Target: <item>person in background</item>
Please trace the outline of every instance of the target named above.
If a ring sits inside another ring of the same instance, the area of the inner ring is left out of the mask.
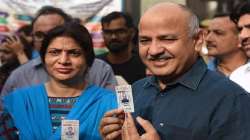
[[[248,62],[244,65],[235,70],[230,76],[230,79],[237,83],[241,86],[248,92],[250,93],[250,26],[250,2],[248,1],[246,1],[237,6],[233,11],[233,12],[230,17],[231,17],[232,21],[234,21],[237,25],[239,32],[240,46],[244,51],[248,58]]]
[[[18,131],[18,136],[20,140],[35,140],[33,139],[46,140],[51,139],[56,140],[60,140],[61,138],[63,127],[62,120],[79,120],[79,139],[86,140],[97,140],[101,138],[98,132],[98,127],[101,119],[105,112],[109,110],[117,107],[115,94],[110,90],[105,89],[89,83],[87,81],[83,80],[88,70],[94,62],[95,57],[93,49],[93,45],[91,37],[87,29],[78,23],[74,22],[68,22],[49,31],[43,40],[40,52],[41,59],[46,70],[50,78],[46,83],[43,83],[18,89],[11,94],[4,97],[4,111],[0,120],[0,127],[1,140],[9,136],[16,138],[17,134],[16,131]]]
[[[243,65],[246,64],[247,60],[246,54],[244,52],[239,46],[238,32],[236,24],[232,21],[230,19],[229,14],[223,13],[219,14],[218,14],[209,22],[208,31],[207,35],[205,39],[208,51],[208,56],[212,56],[213,58],[208,63],[208,68],[215,71],[219,72],[226,76],[229,76],[234,70]]]
[[[0,59],[1,63],[0,72],[1,77],[0,80],[0,93],[5,82],[13,70],[17,68],[19,66],[26,63],[31,59],[32,59],[32,51],[30,47],[24,39],[25,38],[20,37],[16,35],[12,35],[14,36],[7,36],[1,41],[0,48]]]
[[[127,14],[120,12],[113,12],[101,18],[101,21],[104,40],[106,46],[109,51],[108,53],[100,55],[97,57],[105,61],[109,64],[110,64],[116,76],[120,76],[121,77],[117,79],[125,79],[119,81],[125,81],[129,84],[131,84],[137,80],[138,80],[145,77],[145,66],[144,66],[134,48],[135,46],[135,42],[134,37],[136,32],[134,27],[132,18]]]
[[[196,15],[184,5],[165,2],[157,4],[147,10],[141,18],[139,24],[139,53],[142,60],[149,70],[152,72],[153,76],[147,77],[134,83],[132,87],[135,111],[132,118],[131,113],[124,113],[122,109],[118,109],[107,112],[102,119],[99,130],[103,138],[109,140],[122,138],[124,140],[140,140],[144,139],[153,140],[216,140],[246,140],[250,139],[250,117],[249,119],[250,98],[247,93],[235,83],[224,76],[213,71],[208,70],[205,62],[200,56],[196,48],[202,45],[203,41],[203,35],[199,28],[199,21]]]
[[[30,47],[32,50],[32,59],[35,59],[33,58],[39,57],[39,53],[35,48],[34,50],[32,43],[33,45],[32,32],[32,25],[30,24],[26,24],[28,25],[25,25],[21,27],[17,30],[17,34],[21,37],[26,41],[28,46],[30,46]]]
[[[48,75],[44,69],[40,57],[38,57],[21,66],[12,72],[12,73],[5,83],[1,93],[1,97],[5,96],[17,88],[33,85],[45,82],[49,79]],[[57,26],[61,25],[68,21],[73,19],[61,9],[50,6],[44,6],[37,12],[36,16],[32,22],[32,28],[33,47],[39,52],[41,47],[41,42],[48,31],[52,29]],[[112,69],[108,64],[103,61],[99,59],[94,59],[93,65],[89,69],[89,71],[85,77],[87,82],[91,84],[95,84],[106,88],[113,89],[117,83]],[[1,103],[0,106],[1,109]]]

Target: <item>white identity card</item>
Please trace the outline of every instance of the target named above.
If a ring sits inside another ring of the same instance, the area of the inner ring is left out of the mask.
[[[123,108],[124,110],[124,112],[134,112],[134,105],[133,101],[132,90],[131,85],[118,85],[120,86],[116,86],[115,89],[117,94],[117,98],[118,106],[119,108]]]
[[[79,120],[62,120],[61,133],[61,140],[79,140]]]

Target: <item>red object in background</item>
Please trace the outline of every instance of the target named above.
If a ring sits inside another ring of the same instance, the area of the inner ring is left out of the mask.
[[[9,32],[11,30],[5,25],[0,25],[0,32]]]

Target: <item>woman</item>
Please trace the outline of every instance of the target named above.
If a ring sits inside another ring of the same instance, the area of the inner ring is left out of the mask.
[[[87,69],[92,65],[94,58],[93,46],[91,37],[86,28],[77,23],[71,22],[53,29],[48,33],[43,42],[40,54],[44,65],[47,71],[50,76],[50,80],[46,83],[17,90],[4,98],[4,112],[10,115],[14,125],[19,132],[19,138],[23,140],[56,140],[63,139],[66,134],[67,126],[75,126],[75,122],[79,121],[79,129],[75,127],[75,134],[79,130],[79,139],[83,140],[85,139],[92,140],[101,139],[98,130],[100,120],[105,112],[117,106],[115,94],[111,91],[103,89],[94,85],[88,85],[88,81],[83,81]],[[74,122],[71,124],[61,124],[62,120],[68,120]]]

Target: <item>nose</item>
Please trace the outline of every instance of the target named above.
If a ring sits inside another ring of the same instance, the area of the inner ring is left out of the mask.
[[[110,38],[113,39],[117,38],[117,34],[113,32],[113,34],[112,32]]]
[[[149,47],[148,53],[153,56],[163,53],[164,53],[165,48],[164,47],[164,46],[157,41],[153,41],[151,45]]]
[[[206,36],[204,36],[206,42],[211,42],[213,40],[213,36],[211,32],[209,33],[207,33]]]
[[[67,53],[65,52],[63,52],[59,57],[59,61],[57,61],[61,64],[66,65],[70,63],[70,59]]]
[[[239,34],[240,41],[241,40],[242,40],[246,38],[250,37],[250,29],[245,28],[243,27]]]

